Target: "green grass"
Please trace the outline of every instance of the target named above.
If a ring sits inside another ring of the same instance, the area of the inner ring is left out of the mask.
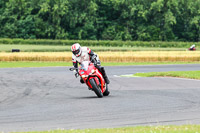
[[[107,63],[106,61],[106,63],[102,62],[102,64],[101,62],[102,66],[126,66],[141,65],[166,65],[181,64],[200,64],[200,62],[111,62]]]
[[[0,68],[8,68],[25,67],[47,67],[64,66],[72,66],[72,62],[33,62],[29,61],[31,62],[15,61],[17,62],[0,62]],[[200,62],[131,62],[133,63],[113,62],[107,63],[103,62],[102,65],[103,66],[122,66],[139,65],[157,65],[174,64],[199,64]]]
[[[72,66],[72,63],[66,62],[0,62],[0,68],[10,68],[25,67],[48,67],[63,66]]]
[[[14,49],[20,49],[21,52],[59,52],[68,51],[70,50],[70,46],[60,46],[54,45],[56,46],[48,45],[25,45],[27,44],[21,45],[14,45],[16,44],[10,45],[0,44],[0,52],[11,52],[13,48]]]
[[[14,49],[20,49],[21,52],[59,52],[70,51],[71,46],[53,45],[31,45],[25,44],[21,45],[13,44],[7,45],[9,44],[0,44],[0,52],[11,52],[13,48]],[[159,48],[153,47],[155,48],[149,47],[112,47],[100,46],[92,47],[94,46],[89,46],[89,48],[96,52],[103,51],[184,51],[187,49],[185,48]]]
[[[200,79],[200,71],[171,71],[167,72],[158,72],[142,73],[137,73],[132,76],[148,77],[155,77],[159,76],[164,77],[176,77],[185,78],[196,79]]]
[[[55,130],[46,131],[30,132],[25,132],[28,133],[200,133],[200,125],[182,125],[180,126],[143,126],[133,127],[119,128],[115,128],[97,129],[93,129],[75,130],[61,130],[63,129]]]

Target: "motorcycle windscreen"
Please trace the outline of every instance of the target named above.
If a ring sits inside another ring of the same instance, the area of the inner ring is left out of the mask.
[[[89,61],[83,61],[81,64],[81,69],[84,69],[82,70],[87,71],[89,66]]]

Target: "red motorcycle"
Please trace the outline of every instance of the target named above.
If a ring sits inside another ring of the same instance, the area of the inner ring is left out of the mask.
[[[70,71],[73,71],[78,69],[78,74],[83,80],[85,82],[89,89],[90,90],[94,91],[99,98],[103,97],[104,96],[108,96],[110,92],[108,90],[108,85],[106,84],[104,79],[100,71],[96,68],[92,62],[88,61],[84,61],[79,68],[70,68]]]

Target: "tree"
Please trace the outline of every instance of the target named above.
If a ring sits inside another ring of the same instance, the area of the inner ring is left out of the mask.
[[[159,40],[164,41],[200,41],[200,0],[0,0],[0,37],[17,38],[36,38],[59,39],[69,39],[92,40],[124,40],[122,41],[130,40],[155,41]]]

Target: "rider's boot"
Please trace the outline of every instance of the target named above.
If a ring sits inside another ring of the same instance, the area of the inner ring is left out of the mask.
[[[104,67],[101,67],[101,70],[103,77],[104,78],[106,83],[109,84],[110,82],[106,74]]]
[[[82,78],[80,78],[80,81],[83,85],[84,83],[84,82]]]

